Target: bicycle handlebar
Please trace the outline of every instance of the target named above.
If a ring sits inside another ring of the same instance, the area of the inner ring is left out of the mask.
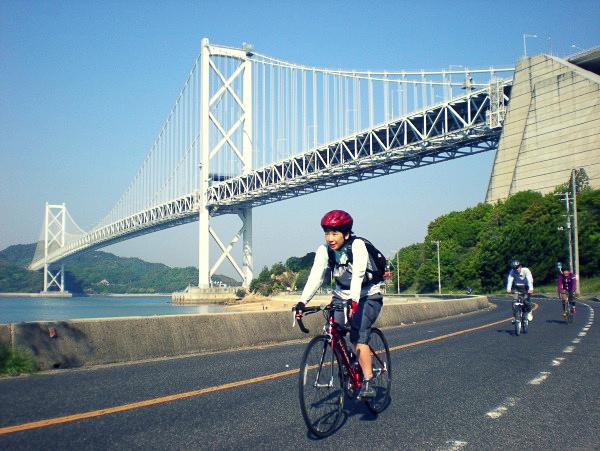
[[[346,309],[342,306],[330,304],[325,306],[311,307],[305,307],[302,311],[303,315],[307,315],[315,313],[320,311],[335,310],[344,310]],[[293,317],[293,321],[292,328],[295,324],[297,320],[298,324],[301,331],[307,334],[311,331],[303,324],[302,317],[296,320],[295,310],[296,312],[296,307],[292,307]]]

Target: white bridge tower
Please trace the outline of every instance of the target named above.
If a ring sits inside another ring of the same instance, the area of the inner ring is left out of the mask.
[[[251,51],[210,45],[207,38],[201,40],[200,103],[199,193],[199,288],[209,288],[211,277],[226,258],[242,278],[244,287],[248,287],[253,277],[252,266],[252,211],[251,207],[239,209],[238,215],[242,222],[241,228],[231,239],[226,246],[210,224],[211,215],[209,209],[207,192],[212,181],[220,181],[221,175],[210,164],[218,154],[227,150],[239,160],[242,175],[251,172],[253,140],[252,133],[252,74]],[[213,238],[222,253],[211,268],[209,258],[209,236]],[[242,238],[242,268],[235,260],[230,252],[234,245]],[[223,115],[218,110],[223,103],[230,107]],[[228,61],[226,65],[218,64],[224,60]],[[223,71],[222,66],[228,69]]]
[[[66,210],[65,204],[59,205],[54,205],[46,203],[45,207],[44,226],[44,277],[43,294],[48,293],[52,287],[56,287],[60,293],[68,293],[65,291],[64,270],[64,265],[61,264],[60,269],[52,271],[48,262],[48,255],[50,250],[56,247],[62,248],[65,244],[65,232]]]

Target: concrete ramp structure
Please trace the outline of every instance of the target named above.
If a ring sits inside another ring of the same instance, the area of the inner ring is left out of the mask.
[[[523,58],[516,67],[509,105],[486,196],[486,202],[494,202],[505,199],[519,191],[532,190],[544,193],[550,192],[558,185],[568,182],[572,169],[583,168],[588,175],[591,188],[600,188],[600,47],[563,59],[545,54]]]

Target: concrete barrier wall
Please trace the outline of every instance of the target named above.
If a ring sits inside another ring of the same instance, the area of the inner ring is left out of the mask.
[[[78,367],[183,355],[256,346],[298,339],[305,337],[296,326],[292,329],[292,316],[290,311],[267,312],[269,311],[234,313],[100,319],[87,319],[67,321],[18,323],[0,326],[0,340],[13,346],[29,349],[36,357],[42,369]],[[444,300],[411,304],[385,304],[377,323],[377,327],[386,327],[477,311],[491,306],[485,296],[464,299]],[[318,314],[307,317],[305,323],[313,335],[320,334],[324,318]],[[53,338],[49,332],[52,327],[56,333]]]

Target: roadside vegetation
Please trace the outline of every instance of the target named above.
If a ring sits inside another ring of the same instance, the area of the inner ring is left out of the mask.
[[[19,349],[14,349],[0,342],[0,376],[14,376],[27,373],[32,373],[38,370],[38,366],[33,356],[28,351]]]
[[[386,286],[387,293],[399,293],[434,293],[438,290],[437,241],[439,241],[442,293],[465,293],[468,286],[476,293],[491,293],[502,292],[510,260],[516,258],[532,270],[536,287],[546,287],[551,293],[557,276],[556,262],[560,261],[567,268],[569,259],[567,239],[563,229],[565,225],[564,206],[560,198],[552,193],[545,195],[530,191],[524,191],[494,205],[482,203],[462,211],[441,216],[430,223],[424,241],[401,248],[393,255],[388,257],[392,274]],[[594,190],[582,185],[579,190],[577,200],[578,213],[580,276],[583,282],[583,293],[600,293],[600,190]],[[251,291],[267,296],[277,292],[301,290],[306,282],[314,256],[313,252],[300,258],[292,257],[284,263],[277,263],[270,268],[265,267],[249,287]],[[567,187],[558,187],[555,192],[566,191]]]

